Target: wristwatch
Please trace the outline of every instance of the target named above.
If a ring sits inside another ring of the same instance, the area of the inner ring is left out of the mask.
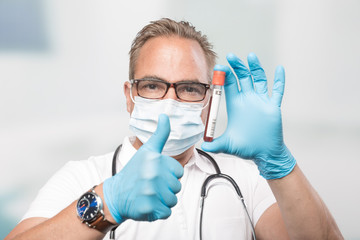
[[[94,190],[96,186],[95,185],[92,189],[82,195],[79,199],[76,206],[77,214],[81,221],[87,225],[88,227],[93,228],[103,233],[107,233],[110,229],[116,226],[116,225],[112,223],[105,219],[105,216],[103,210],[103,204],[101,198],[96,194]]]

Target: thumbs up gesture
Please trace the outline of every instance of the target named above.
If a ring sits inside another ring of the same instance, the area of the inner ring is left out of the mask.
[[[182,177],[183,173],[183,168],[179,162],[173,158],[161,154],[163,148],[167,140],[170,133],[170,123],[167,115],[161,114],[159,118],[157,129],[150,139],[140,148],[124,168],[114,176],[106,180],[103,186],[105,202],[110,211],[112,216],[119,224],[128,219],[143,221],[154,221],[160,219],[165,219],[169,217],[171,213],[171,208],[175,206],[177,202],[177,198],[175,194],[181,190],[181,184],[178,179]]]

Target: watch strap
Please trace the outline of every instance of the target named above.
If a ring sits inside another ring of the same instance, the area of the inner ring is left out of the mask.
[[[88,226],[97,230],[105,234],[111,229],[116,226],[116,225],[112,223],[105,219],[105,217],[102,212],[100,217],[95,220],[94,222],[88,223],[87,224]]]
[[[109,221],[106,219],[104,214],[103,209],[100,209],[97,219],[91,222],[88,222],[84,221],[85,224],[89,227],[97,230],[105,234],[110,230],[116,226],[118,225],[116,224],[114,224]],[[91,192],[100,198],[101,202],[102,201],[101,199],[95,191],[95,188],[97,185],[93,186],[88,192]]]

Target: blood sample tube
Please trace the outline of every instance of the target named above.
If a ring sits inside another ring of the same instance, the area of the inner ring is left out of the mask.
[[[213,76],[212,85],[213,83],[213,93],[210,99],[209,108],[209,112],[207,118],[206,126],[205,128],[204,141],[209,142],[213,141],[216,123],[217,119],[218,111],[220,103],[222,91],[222,87],[224,84],[226,73],[222,71],[214,71]]]

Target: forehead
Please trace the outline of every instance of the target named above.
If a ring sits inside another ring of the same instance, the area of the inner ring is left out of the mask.
[[[196,80],[201,82],[208,83],[207,74],[208,70],[205,55],[198,42],[194,40],[187,39],[175,36],[169,37],[156,37],[147,41],[140,50],[135,69],[135,78],[137,79],[149,76],[157,76],[170,82],[174,82],[186,80]]]

